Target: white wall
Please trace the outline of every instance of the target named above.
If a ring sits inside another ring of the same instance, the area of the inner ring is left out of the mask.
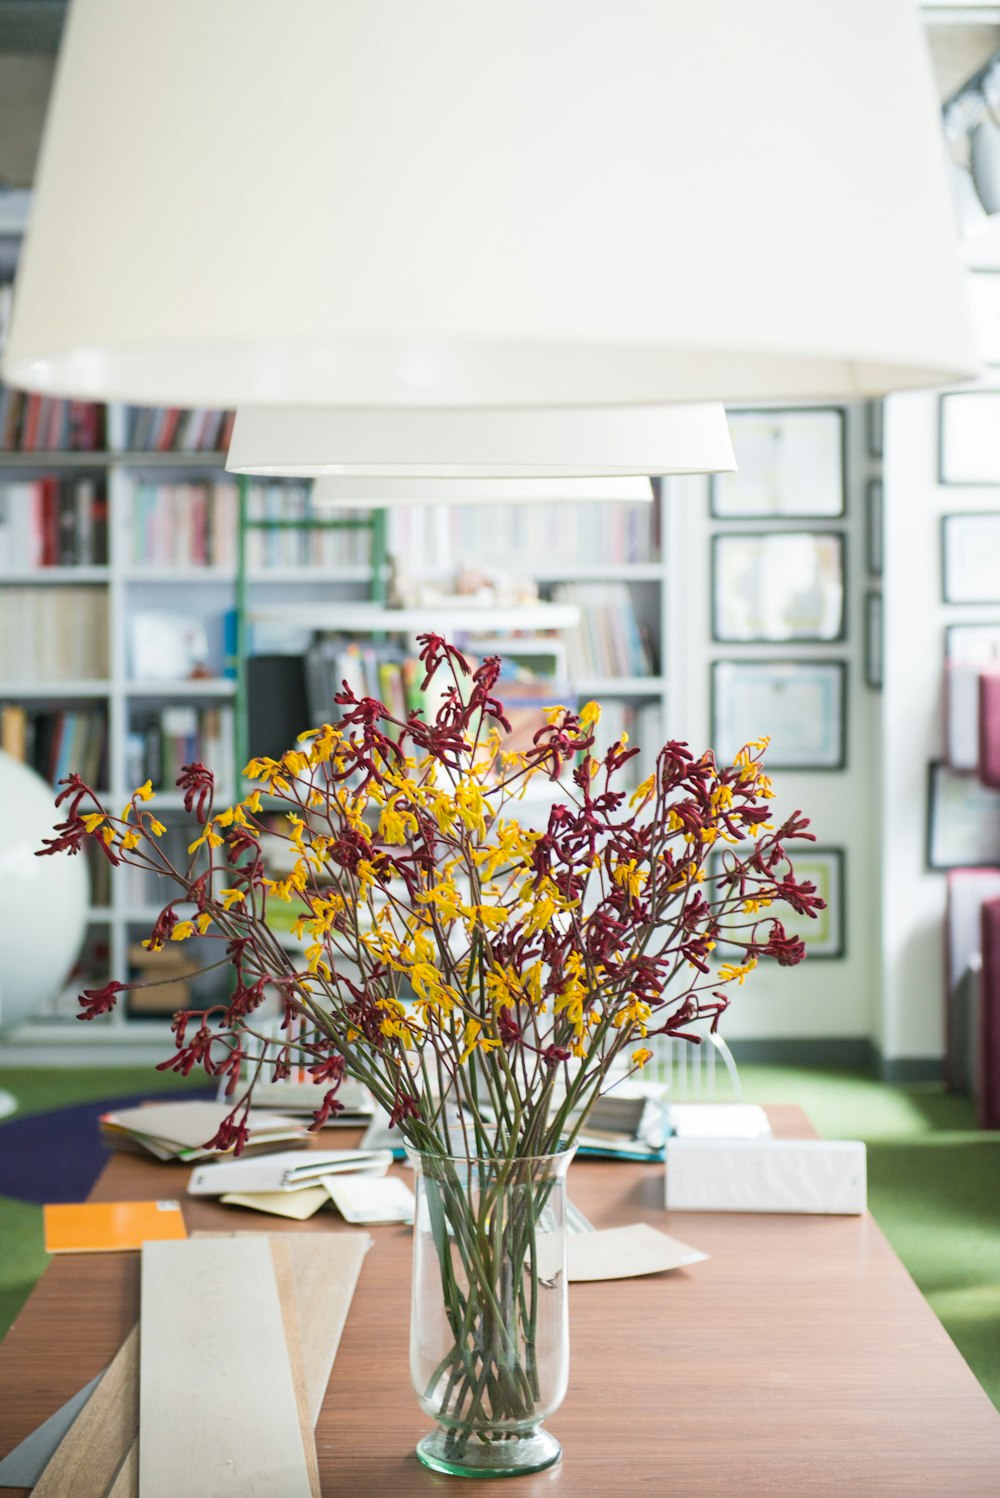
[[[842,959],[813,959],[787,970],[763,963],[735,996],[722,1025],[727,1039],[788,1042],[830,1038],[856,1042],[859,1056],[876,1030],[879,1006],[879,831],[876,810],[879,780],[881,695],[864,685],[864,598],[871,581],[866,575],[864,504],[866,479],[878,470],[866,449],[864,408],[847,407],[846,640],[835,644],[779,646],[712,644],[710,616],[710,539],[713,527],[724,528],[709,517],[708,484],[702,479],[672,480],[667,501],[668,588],[667,669],[670,697],[667,730],[700,750],[710,743],[710,663],[716,658],[841,659],[847,663],[847,768],[836,772],[775,770],[778,816],[800,808],[810,817],[819,845],[842,847],[846,855],[846,956]],[[769,530],[775,522],[756,520],[732,528]],[[811,522],[818,529],[832,528],[841,522]]]

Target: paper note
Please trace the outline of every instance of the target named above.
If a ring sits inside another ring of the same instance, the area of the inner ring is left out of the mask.
[[[330,1200],[327,1190],[322,1185],[291,1192],[243,1193],[231,1193],[222,1195],[220,1199],[223,1204],[239,1206],[290,1219],[302,1221],[309,1218]]]
[[[221,1195],[237,1191],[246,1194],[293,1191],[317,1185],[321,1176],[345,1171],[384,1175],[392,1161],[388,1151],[369,1153],[349,1150],[321,1151],[304,1149],[281,1152],[259,1157],[207,1164],[196,1168],[189,1179],[187,1191],[193,1195]]]
[[[44,1210],[45,1249],[49,1253],[112,1251],[138,1249],[147,1240],[186,1239],[187,1233],[179,1202],[175,1201],[142,1201],[45,1205]]]
[[[569,1281],[586,1281],[640,1276],[683,1267],[706,1260],[708,1255],[643,1223],[613,1229],[567,1235]]]
[[[415,1208],[414,1194],[404,1182],[395,1177],[379,1179],[354,1175],[324,1177],[322,1183],[334,1204],[347,1221],[360,1224],[411,1222]]]
[[[714,1104],[710,1103],[676,1104],[671,1103],[667,1110],[670,1127],[675,1137],[690,1138],[745,1138],[750,1139],[770,1136],[772,1131],[765,1110],[757,1105],[732,1103]]]

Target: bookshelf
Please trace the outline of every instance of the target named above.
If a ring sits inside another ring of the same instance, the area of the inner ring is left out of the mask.
[[[540,603],[491,606],[420,603],[403,610],[372,601],[372,579],[383,574],[381,544],[370,559],[371,517],[353,519],[321,536],[303,511],[290,525],[279,520],[308,502],[305,485],[247,485],[248,524],[239,527],[239,486],[225,475],[222,452],[138,452],[127,447],[128,413],[111,407],[107,414],[107,445],[94,452],[0,452],[0,599],[36,599],[34,618],[58,649],[43,678],[9,659],[0,678],[0,712],[62,730],[62,750],[40,766],[51,780],[79,762],[79,747],[86,744],[99,788],[118,806],[157,766],[149,759],[157,739],[165,788],[157,793],[157,811],[178,841],[189,825],[168,771],[178,757],[204,757],[219,774],[221,799],[236,795],[246,709],[246,681],[237,666],[248,650],[299,649],[314,630],[407,642],[425,628],[490,636],[490,649],[501,648],[508,633],[559,630],[564,640],[579,627],[587,592],[561,601],[558,589],[615,588],[625,591],[651,651],[648,673],[581,672],[569,685],[582,700],[597,695],[605,701],[605,733],[615,737],[625,726],[640,743],[659,741],[667,681],[653,666],[662,641],[665,571],[660,560],[574,560],[554,547],[515,559],[517,575],[538,584]],[[74,1023],[78,988],[128,975],[133,951],[159,909],[159,892],[134,872],[112,878],[97,864],[82,967],[54,1004],[4,1040],[6,1057],[28,1064],[70,1061],[84,1054],[141,1061],[163,1059],[167,1021],[119,1012],[85,1027]],[[6,486],[74,480],[84,474],[107,507],[104,560],[27,561],[22,528],[4,536]],[[81,632],[99,659],[60,660],[59,643],[79,649],[79,629],[50,628],[82,593],[101,616],[101,638]],[[378,515],[389,557],[407,557],[414,516]],[[443,548],[437,559],[449,568],[480,563],[469,535],[460,547]],[[425,522],[439,537],[448,521],[437,508]],[[533,815],[544,816],[549,799],[541,795]],[[188,670],[169,667],[173,659],[190,662]],[[217,507],[226,518],[212,529]]]

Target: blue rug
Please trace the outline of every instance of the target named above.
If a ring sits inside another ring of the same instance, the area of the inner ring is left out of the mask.
[[[83,1200],[90,1192],[108,1159],[109,1151],[100,1134],[99,1119],[102,1114],[149,1101],[149,1093],[87,1102],[0,1123],[0,1195],[35,1204]],[[211,1094],[191,1093],[192,1098]]]

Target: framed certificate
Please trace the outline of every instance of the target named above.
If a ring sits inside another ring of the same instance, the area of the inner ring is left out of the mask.
[[[809,962],[817,958],[841,958],[846,956],[845,886],[845,851],[839,848],[790,843],[785,846],[797,881],[813,883],[826,908],[812,917],[797,913],[788,904],[778,903],[760,912],[757,919],[777,918],[790,936],[798,936],[805,942]],[[715,880],[725,870],[726,852],[715,853],[708,866],[708,880]],[[719,948],[725,953],[737,949],[720,935]],[[713,900],[719,897],[722,888],[714,888],[705,897]],[[732,848],[733,855],[746,855],[746,846]],[[753,920],[752,916],[736,915],[732,921]]]
[[[845,514],[844,412],[839,408],[816,408],[789,410],[732,410],[727,413],[738,471],[713,477],[711,488],[711,513],[718,518],[830,518]]]
[[[942,590],[944,602],[957,603],[1000,602],[1000,511],[949,514],[942,518]]]
[[[792,661],[726,660],[713,663],[711,689],[712,715],[712,742],[719,762],[731,763],[743,745],[767,735],[771,738],[765,762],[769,768],[793,768],[807,770],[839,770],[846,766],[846,664],[841,661]]]
[[[726,642],[834,641],[842,638],[844,631],[844,538],[840,533],[790,530],[717,534],[713,539],[713,639]]]

